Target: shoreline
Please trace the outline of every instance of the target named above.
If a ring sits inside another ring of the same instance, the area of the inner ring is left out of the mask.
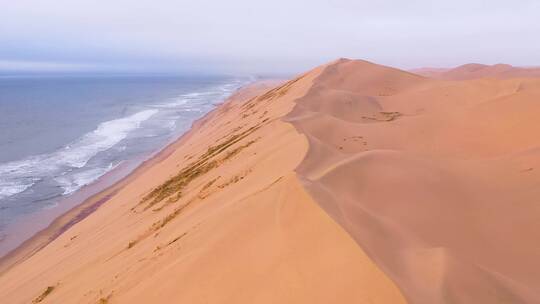
[[[126,185],[138,176],[154,165],[166,158],[177,149],[203,125],[207,122],[212,115],[217,112],[245,88],[273,80],[257,80],[241,86],[237,89],[229,96],[223,100],[212,109],[201,117],[193,121],[189,129],[154,152],[142,157],[143,160],[135,164],[120,177],[107,182],[107,179],[117,172],[122,170],[122,166],[107,173],[89,185],[85,186],[71,196],[61,200],[58,202],[73,200],[73,206],[67,208],[67,210],[52,218],[55,218],[44,228],[30,234],[31,236],[0,257],[0,277],[14,266],[29,258],[53,241],[72,226],[86,218],[104,204]],[[84,198],[84,191],[90,191],[91,194],[85,198],[80,199],[72,198],[82,194]],[[92,187],[98,187],[93,191],[88,189]],[[126,161],[126,162],[135,161],[135,159]]]

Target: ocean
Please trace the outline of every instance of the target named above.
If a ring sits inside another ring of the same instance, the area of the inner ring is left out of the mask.
[[[200,118],[240,87],[251,80],[247,78],[225,77],[147,77],[143,76],[61,77],[44,77],[0,78],[0,257],[23,241],[26,235],[14,235],[12,227],[24,227],[25,223],[41,212],[57,209],[64,210],[59,204],[82,188],[92,184],[101,177],[126,161],[137,159],[142,160],[162,148],[188,130],[194,120]],[[43,223],[34,229],[43,228],[47,223]]]

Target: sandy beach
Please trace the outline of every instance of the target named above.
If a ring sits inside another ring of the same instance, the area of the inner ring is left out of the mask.
[[[539,303],[540,269],[536,262],[540,254],[538,242],[540,165],[539,119],[540,75],[536,69],[495,66],[466,65],[453,69],[424,69],[408,72],[360,60],[339,59],[286,81],[261,82],[245,87],[193,125],[190,131],[121,180],[75,207],[0,261],[0,299],[7,303],[444,303]]]

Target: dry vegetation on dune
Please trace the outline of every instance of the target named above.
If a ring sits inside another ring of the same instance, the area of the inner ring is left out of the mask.
[[[182,197],[182,191],[194,180],[204,175],[235,156],[256,142],[259,138],[253,139],[241,144],[240,142],[258,129],[260,124],[241,133],[228,136],[223,142],[217,145],[209,147],[205,153],[201,155],[197,161],[190,164],[183,169],[176,175],[157,187],[144,197],[138,205],[147,204],[142,210],[144,211],[156,206],[159,202],[166,201],[159,207],[152,210],[155,212],[160,211],[169,205],[178,202]],[[179,215],[197,199],[204,199],[210,194],[206,191],[218,180],[219,176],[203,185],[200,190],[199,195],[186,201],[157,222],[153,223],[146,233],[131,241],[127,244],[127,249],[132,248],[142,240],[164,227]],[[233,183],[228,182],[219,186],[220,189]],[[226,150],[238,143],[233,149]],[[171,244],[180,238],[180,237],[167,244]]]
[[[41,294],[32,301],[32,303],[39,303],[43,301],[46,297],[54,291],[55,287],[56,286],[48,286]]]
[[[140,201],[131,211],[142,212],[150,209],[154,212],[158,212],[180,201],[185,195],[184,191],[196,180],[227,162],[258,141],[260,137],[249,139],[251,135],[263,126],[270,123],[267,110],[251,124],[243,124],[236,127],[228,134],[217,140],[217,144],[209,146],[198,158],[187,165],[175,175],[156,187],[146,195]],[[147,232],[128,243],[127,249],[131,249],[141,241],[164,227],[177,217],[188,207],[197,200],[203,200],[211,194],[210,189],[221,176],[217,176],[204,184],[199,191],[198,195],[184,201],[161,219],[153,223]],[[243,110],[239,114],[242,120],[256,113],[255,107],[262,106],[255,101],[266,101],[283,95],[299,79],[296,79],[270,91],[270,94],[264,94],[251,99],[251,107],[242,106]],[[251,170],[246,170],[233,176],[216,186],[217,189],[222,189],[243,180]],[[183,157],[188,160],[193,159],[194,155]]]
[[[112,298],[112,293],[107,296],[108,297],[103,297],[98,300],[97,304],[109,304],[110,302],[111,296]]]
[[[140,205],[144,205],[143,211],[148,210],[166,199],[165,204],[153,210],[160,211],[164,206],[178,201],[182,196],[182,190],[188,186],[192,181],[217,167],[257,141],[258,137],[230,150],[226,150],[250,135],[262,126],[269,122],[269,118],[264,116],[269,112],[265,111],[259,118],[261,121],[239,133],[236,133],[247,126],[239,126],[233,129],[233,133],[228,135],[218,144],[208,147],[207,151],[200,156],[197,160],[189,164],[176,175],[154,189],[142,199],[138,205],[132,209],[137,210]],[[270,101],[285,95],[292,86],[304,76],[300,76],[259,96],[254,97],[242,106],[243,110],[241,113],[242,120],[258,112],[252,109],[256,106],[260,107],[260,102],[265,101]],[[225,155],[218,157],[223,151]],[[190,156],[186,159],[190,159],[194,156]]]
[[[179,200],[182,196],[182,190],[198,177],[203,175],[234,156],[244,149],[255,143],[256,139],[250,141],[233,149],[226,151],[225,150],[244,139],[259,128],[261,126],[254,126],[240,133],[231,135],[222,142],[214,146],[210,146],[207,151],[198,158],[198,160],[188,165],[176,175],[157,187],[142,199],[139,205],[145,205],[143,211],[151,208],[165,199],[167,199],[167,203],[173,203]],[[221,152],[225,152],[223,156],[215,159]],[[161,208],[155,210],[158,212]]]
[[[250,116],[246,112],[256,106],[260,106],[260,102],[264,101],[269,102],[280,97],[284,96],[290,90],[293,85],[302,79],[306,75],[303,75],[289,81],[282,85],[274,88],[259,96],[254,97],[245,103],[242,107],[244,110],[243,118]],[[252,115],[257,112],[251,112]]]
[[[378,122],[383,121],[385,122],[392,121],[398,118],[403,115],[399,112],[386,112],[382,111],[382,112],[377,113],[377,115],[371,116],[362,116],[362,118],[368,120]]]

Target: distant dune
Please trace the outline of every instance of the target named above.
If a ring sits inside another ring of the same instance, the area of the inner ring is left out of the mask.
[[[282,83],[259,83],[246,87],[194,125],[191,131],[110,191],[92,198],[100,203],[99,208],[82,220],[69,226],[51,227],[0,264],[0,299],[7,303],[420,303],[540,303],[540,242],[540,138],[540,80],[531,72],[511,67],[467,65],[451,70],[434,70],[412,73],[359,60],[340,59]],[[28,249],[45,247],[35,253]]]
[[[426,67],[424,68],[419,68],[410,70],[410,72],[423,76],[428,77],[435,78],[440,77],[440,75],[452,69],[448,68],[432,68]]]
[[[471,64],[466,64],[452,69],[442,68],[423,68],[410,70],[412,72],[424,76],[432,78],[448,80],[468,80],[480,78],[497,78],[501,79],[518,78],[540,78],[540,68],[530,68],[516,67],[506,64],[486,65],[473,63]]]

